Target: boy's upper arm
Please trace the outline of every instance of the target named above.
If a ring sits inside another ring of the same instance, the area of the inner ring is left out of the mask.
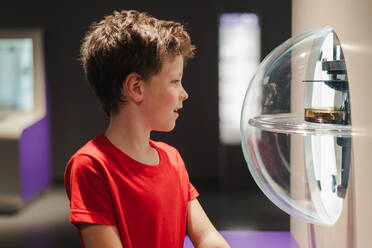
[[[229,247],[229,246],[224,239],[218,232],[210,221],[197,199],[193,199],[188,203],[187,216],[187,232],[193,244],[196,248],[201,247],[199,248],[206,247],[218,247],[225,248]]]
[[[66,189],[69,196],[71,210],[70,221],[74,224],[81,222],[109,225],[114,225],[115,223],[113,212],[112,200],[106,184],[101,176],[97,166],[95,164],[94,160],[87,156],[78,156],[73,159],[67,169],[65,177]]]
[[[108,225],[101,225],[86,223],[81,223],[80,226],[82,239],[84,243],[85,248],[99,248],[103,247],[108,248],[121,248],[123,247],[121,243],[120,236],[118,230],[116,226]]]
[[[197,199],[195,198],[188,203],[187,216],[187,232],[190,238],[194,245],[200,243],[202,238],[209,232],[211,231],[215,231],[215,229],[204,211],[201,206]]]

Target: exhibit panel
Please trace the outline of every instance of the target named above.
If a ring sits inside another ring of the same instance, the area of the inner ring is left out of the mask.
[[[0,155],[0,213],[8,213],[18,211],[28,202],[45,190],[50,185],[50,135],[45,64],[44,53],[43,34],[41,30],[30,29],[26,30],[8,30],[0,29]]]

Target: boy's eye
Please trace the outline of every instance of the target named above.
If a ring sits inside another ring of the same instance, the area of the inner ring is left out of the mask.
[[[174,80],[170,82],[177,84],[181,82],[180,80]]]

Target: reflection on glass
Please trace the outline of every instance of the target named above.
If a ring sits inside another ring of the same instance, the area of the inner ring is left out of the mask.
[[[32,39],[0,39],[0,110],[13,110],[30,111],[33,107],[33,56]]]
[[[337,188],[341,183],[341,166],[336,157],[341,155],[341,147],[337,146],[336,138],[331,136],[307,136],[305,139],[305,147],[306,151],[312,159],[312,161],[307,162],[308,173],[307,173],[312,200],[316,209],[319,214],[323,214],[322,219],[326,219],[331,223],[335,223],[340,215],[342,210],[342,199],[337,193]]]

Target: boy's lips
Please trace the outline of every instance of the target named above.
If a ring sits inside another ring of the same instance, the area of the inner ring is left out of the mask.
[[[183,108],[181,107],[177,108],[173,111],[177,113],[178,113],[179,110]]]

